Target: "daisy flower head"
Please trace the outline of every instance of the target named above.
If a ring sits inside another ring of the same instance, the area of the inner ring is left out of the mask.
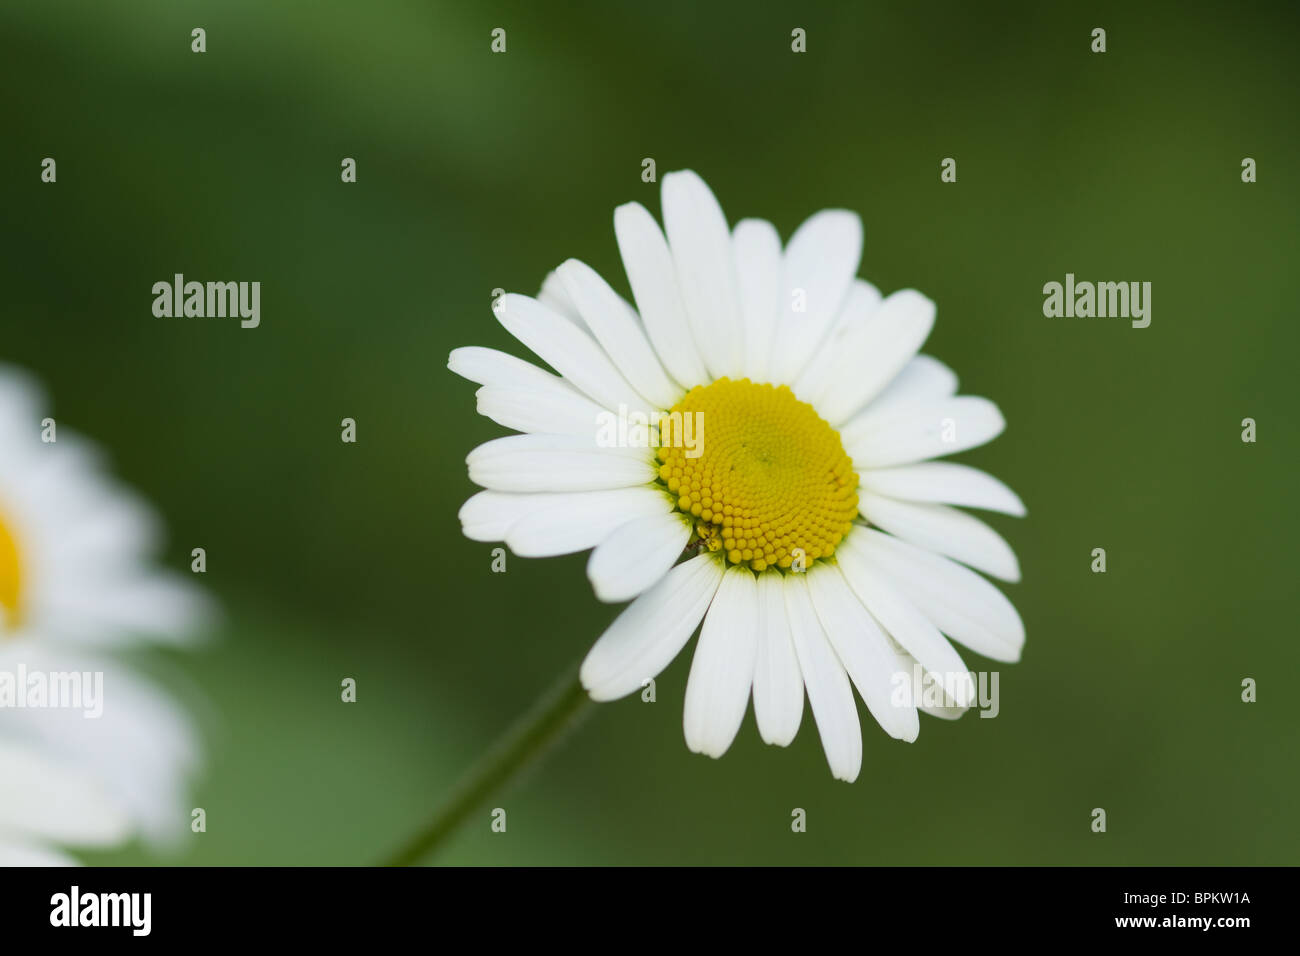
[[[17,369],[0,364],[0,782],[0,863],[60,862],[68,859],[51,844],[112,845],[139,835],[158,845],[172,842],[187,831],[186,793],[199,759],[196,737],[185,711],[114,653],[120,648],[144,640],[181,643],[200,634],[210,612],[205,596],[185,581],[154,567],[160,527],[151,509],[107,478],[94,448],[49,418],[47,401],[36,383]],[[79,698],[55,701],[50,687]]]
[[[825,210],[806,220],[783,246],[771,223],[749,218],[730,228],[717,200],[699,175],[683,170],[662,178],[663,230],[643,206],[630,202],[614,211],[615,232],[635,308],[584,263],[570,259],[548,276],[538,296],[499,296],[493,310],[505,328],[555,372],[486,347],[453,350],[448,367],[478,384],[478,413],[522,434],[490,440],[468,454],[469,478],[482,487],[459,511],[464,533],[474,541],[504,541],[517,555],[541,557],[593,549],[586,569],[598,599],[631,603],[598,639],[580,669],[581,682],[596,701],[631,695],[663,670],[700,627],[685,694],[684,729],[688,748],[718,758],[731,745],[752,697],[759,734],[768,744],[790,744],[801,723],[805,691],[833,776],[852,782],[861,770],[862,746],[854,686],[878,724],[894,738],[915,740],[921,711],[951,719],[974,703],[974,681],[952,641],[998,661],[1016,661],[1025,639],[1022,621],[1007,597],[977,571],[1011,583],[1020,579],[1017,558],[1000,534],[957,506],[1024,515],[1023,504],[1007,486],[984,471],[936,459],[987,443],[1004,429],[1004,417],[988,399],[957,395],[957,377],[946,365],[919,352],[935,321],[935,304],[913,289],[883,295],[857,276],[862,246],[862,222],[851,211]]]

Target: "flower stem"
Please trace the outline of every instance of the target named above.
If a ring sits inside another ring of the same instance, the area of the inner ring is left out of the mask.
[[[567,673],[501,738],[494,744],[460,781],[429,822],[386,862],[387,866],[411,866],[440,848],[466,818],[498,789],[508,783],[524,768],[562,738],[567,731],[576,725],[578,717],[587,711],[590,700],[575,673]]]

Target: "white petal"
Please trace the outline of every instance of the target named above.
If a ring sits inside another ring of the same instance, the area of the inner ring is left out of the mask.
[[[156,572],[123,566],[103,569],[104,573],[91,580],[83,580],[76,590],[52,589],[40,595],[32,612],[50,636],[75,643],[100,644],[123,642],[144,638],[175,644],[192,643],[205,637],[217,612],[210,598],[186,577],[170,572]]]
[[[837,362],[828,376],[831,386],[818,400],[818,411],[834,426],[841,425],[885,389],[916,355],[933,327],[935,315],[935,303],[914,290],[903,290],[888,297],[873,311],[868,319],[845,343]]]
[[[78,861],[69,855],[47,847],[14,843],[0,839],[0,868],[25,867],[50,867],[79,866]]]
[[[895,641],[915,657],[927,671],[933,673],[947,692],[962,705],[974,699],[974,684],[969,672],[958,653],[931,622],[903,596],[884,574],[880,557],[860,544],[860,529],[856,529],[841,544],[836,553],[836,560],[850,586],[871,614]]]
[[[979,653],[996,660],[1014,662],[1019,660],[1025,639],[1024,625],[1014,606],[996,587],[976,573],[940,555],[874,530],[863,529],[865,549],[879,551],[882,556],[880,566],[901,592],[945,634]]]
[[[856,418],[840,431],[844,447],[852,457],[858,471],[910,463],[952,454],[984,444],[1001,434],[1006,422],[995,404],[986,399],[973,396],[962,396],[914,407],[880,424]]]
[[[860,336],[870,317],[883,300],[877,288],[864,280],[854,280],[844,305],[831,331],[791,387],[798,398],[814,406],[824,419],[825,415],[818,402],[834,385],[834,371],[846,349],[852,348],[851,341]]]
[[[516,494],[484,490],[470,497],[461,508],[458,516],[462,524],[462,533],[472,540],[487,542],[504,540],[511,527],[524,516],[537,509],[540,495]]]
[[[584,325],[576,304],[570,297],[568,292],[556,271],[552,270],[546,277],[536,299],[556,313],[561,315],[580,327]]]
[[[89,800],[95,784],[124,812],[147,840],[164,846],[192,836],[189,829],[192,800],[188,786],[200,760],[197,734],[185,710],[149,680],[142,679],[111,657],[93,656],[84,651],[53,651],[40,646],[38,656],[29,651],[25,657],[30,672],[37,668],[50,672],[103,672],[101,716],[87,720],[81,708],[25,709],[12,710],[5,716],[21,729],[15,731],[37,742],[42,752],[82,776],[80,800]],[[201,696],[191,690],[191,703],[203,704]],[[64,842],[81,843],[68,837]]]
[[[126,840],[130,834],[130,822],[121,805],[110,797],[91,775],[64,762],[58,762],[30,747],[0,741],[0,832],[26,834],[59,842],[83,845],[112,845]]]
[[[674,264],[681,296],[697,347],[708,371],[714,378],[739,375],[744,359],[743,328],[737,291],[730,233],[723,211],[709,188],[695,172],[687,170],[665,174],[662,183],[662,203],[665,229]]]
[[[927,715],[947,720],[957,720],[970,710],[970,706],[940,706],[923,702],[918,705],[918,709]]]
[[[761,738],[767,743],[785,747],[793,741],[801,723],[804,695],[803,680],[795,650],[785,607],[783,575],[775,570],[769,570],[757,576],[757,594],[760,611],[756,626],[758,635],[753,690],[755,716]]]
[[[454,349],[449,355],[448,368],[457,374],[481,385],[505,388],[546,388],[564,380],[524,360],[499,350],[483,347],[472,346]]]
[[[494,314],[507,330],[579,389],[607,410],[617,410],[621,404],[636,410],[649,410],[653,405],[636,392],[619,371],[610,358],[595,340],[572,322],[533,299],[515,294],[505,294],[498,299]]]
[[[757,586],[753,572],[744,567],[732,567],[727,571],[705,618],[693,660],[686,690],[683,722],[686,742],[689,750],[716,758],[722,756],[732,743],[744,718],[755,667],[759,610]]]
[[[916,464],[869,470],[861,474],[862,485],[869,491],[897,499],[972,507],[1019,516],[1026,514],[1023,503],[1014,491],[992,475],[966,465],[939,461],[930,461]]]
[[[609,286],[601,276],[583,262],[571,258],[559,267],[558,274],[583,320],[626,379],[639,393],[660,408],[669,408],[678,401],[683,393],[682,388],[670,380],[650,345],[640,319],[630,305]]]
[[[610,414],[561,379],[556,378],[553,385],[545,389],[484,386],[476,392],[478,413],[506,427],[521,432],[581,436],[593,439],[597,436],[602,418]]]
[[[838,779],[853,782],[860,772],[862,755],[861,731],[849,678],[827,639],[812,603],[804,574],[794,573],[783,576],[787,612],[793,641],[814,717],[832,773]]]
[[[906,670],[911,674],[915,668],[921,670],[923,674],[920,699],[915,702],[918,710],[928,715],[947,720],[959,720],[971,707],[957,705],[936,682],[933,675],[925,672],[919,663],[904,651],[900,649],[900,653],[906,664]],[[942,703],[937,702],[942,698]]]
[[[75,434],[61,433],[56,443],[32,442],[32,436],[39,433],[40,424],[23,423],[22,430],[29,434],[10,438],[14,445],[6,448],[5,482],[14,484],[15,492],[25,500],[56,501],[67,531],[76,532],[80,520],[96,516],[103,507],[116,507],[121,497],[131,496],[104,477],[104,459],[100,450]],[[12,450],[26,458],[26,468],[11,471],[8,456]],[[152,514],[143,520],[152,526]]]
[[[709,375],[700,356],[679,290],[671,252],[661,230],[648,211],[638,203],[628,203],[615,210],[615,231],[624,267],[649,338],[665,367],[677,382],[688,388],[709,382]]]
[[[656,677],[673,659],[686,643],[703,617],[723,577],[722,563],[712,554],[702,554],[675,567],[654,586],[632,602],[600,637],[587,655],[580,670],[580,679],[592,698],[599,701],[615,700],[640,689],[645,681]]]
[[[915,708],[908,699],[895,701],[895,690],[900,672],[905,680],[910,680],[910,674],[877,623],[853,591],[837,567],[821,563],[807,572],[809,590],[816,611],[829,641],[870,711],[882,728],[893,737],[910,742],[915,740],[919,731],[919,722]]]
[[[957,375],[948,366],[929,355],[917,354],[886,388],[870,402],[868,406],[848,423],[849,427],[868,430],[907,413],[917,406],[933,404],[956,395],[958,384]]]
[[[774,382],[793,383],[826,335],[845,300],[860,263],[862,248],[862,224],[857,214],[844,210],[824,210],[813,215],[796,230],[787,245],[784,256],[784,290],[771,367]]]
[[[56,553],[61,568],[75,566],[80,571],[103,572],[105,564],[117,564],[132,558],[143,563],[150,561],[162,541],[161,524],[157,516],[145,502],[132,493],[116,487],[109,479],[93,472],[82,472],[72,483],[74,487],[63,481],[47,486],[50,496],[47,503],[58,508],[61,526],[54,539],[45,542],[52,555]]]
[[[691,535],[691,520],[686,516],[673,511],[647,515],[622,524],[607,535],[593,551],[587,566],[587,574],[599,599],[610,604],[632,599],[659,581],[681,555]]]
[[[744,322],[745,360],[743,374],[756,382],[769,382],[770,360],[782,303],[782,252],[780,238],[774,226],[765,220],[747,219],[737,223],[733,232],[733,249],[741,308]]]
[[[947,556],[998,578],[1012,582],[1021,580],[1018,561],[1011,547],[997,532],[975,517],[943,505],[910,503],[864,491],[860,494],[859,509],[870,523],[906,541]]]
[[[594,448],[592,442],[572,436],[516,435],[491,440],[475,448],[467,457],[470,479],[483,487],[498,491],[515,492],[553,492],[594,490],[641,485],[653,481],[658,473],[645,449]]]
[[[535,501],[535,508],[516,519],[503,539],[517,555],[525,557],[542,557],[573,553],[595,547],[616,528],[636,518],[668,512],[672,506],[664,493],[650,486],[562,494],[542,494],[523,496]]]

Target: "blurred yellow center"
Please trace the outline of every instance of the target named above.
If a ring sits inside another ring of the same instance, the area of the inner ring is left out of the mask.
[[[0,514],[0,629],[16,629],[19,623],[21,574],[17,545],[11,532],[5,522],[3,514]]]
[[[858,509],[857,476],[837,432],[807,404],[796,399],[788,387],[724,379],[692,389],[672,410],[660,428],[659,477],[676,496],[678,510],[696,517],[696,534],[710,551],[724,551],[727,561],[761,570],[771,566],[804,568],[815,559],[830,556],[851,527]],[[687,421],[695,423],[695,443],[680,434]]]

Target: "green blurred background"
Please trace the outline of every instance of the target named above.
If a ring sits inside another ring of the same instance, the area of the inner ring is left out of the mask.
[[[681,701],[693,643],[658,681],[658,701],[601,704],[552,757],[486,806],[439,859],[455,864],[710,863],[1299,863],[1296,677],[1294,488],[1297,210],[1297,21],[1295,5],[967,4],[572,4],[48,1],[0,7],[4,124],[3,358],[38,372],[54,394],[57,419],[109,448],[117,473],[158,505],[172,531],[166,563],[182,571],[199,545],[226,613],[220,640],[204,651],[152,659],[203,716],[211,759],[194,801],[209,817],[177,863],[327,864],[377,861],[421,823],[462,772],[594,639],[618,611],[593,599],[581,556],[490,567],[491,546],[463,540],[455,513],[471,491],[464,454],[503,430],[474,414],[474,386],[445,370],[448,350],[474,343],[523,352],[492,319],[493,288],[533,293],[548,269],[574,255],[627,291],[612,231],[612,208],[635,198],[659,214],[658,186],[641,182],[641,159],[701,172],[731,218],[770,217],[785,237],[813,210],[836,205],[860,211],[867,231],[862,274],[887,291],[916,286],[938,302],[940,319],[926,349],[958,370],[964,391],[994,398],[1010,422],[1003,438],[960,459],[991,470],[1023,495],[1028,519],[990,518],[1018,550],[1025,580],[1008,588],[1028,627],[1021,664],[967,663],[1001,670],[1001,716],[948,723],[926,717],[915,745],[890,741],[864,713],[864,771],[855,786],[832,781],[809,712],[792,748],[764,747],[750,716],[721,762],[689,754],[681,736]],[[151,285],[177,271],[199,280],[261,280],[263,324],[153,317]],[[1152,281],[1153,323],[1043,317],[1041,287],[1069,271],[1080,279]],[[90,860],[135,863],[155,859],[139,846]],[[489,808],[508,810],[508,833],[489,833]],[[357,678],[358,703],[339,703],[339,681]],[[339,442],[341,418],[357,419],[359,443]],[[958,183],[940,184],[940,159],[957,159]],[[1089,572],[1092,548],[1107,548],[1109,573]],[[1091,808],[1107,808],[1109,833],[1090,832]],[[1241,678],[1259,681],[1259,703],[1240,702]],[[58,184],[38,180],[43,157],[57,158]],[[808,833],[790,833],[791,808],[808,810]],[[357,159],[358,183],[340,183],[341,158]],[[1095,26],[1108,29],[1108,53],[1088,51]],[[1244,156],[1258,160],[1258,184],[1239,181]],[[1258,444],[1239,441],[1245,416],[1259,421]],[[489,52],[492,28],[507,29],[508,53]],[[790,53],[792,28],[807,30],[808,53]],[[191,28],[207,30],[207,53],[190,52]]]

